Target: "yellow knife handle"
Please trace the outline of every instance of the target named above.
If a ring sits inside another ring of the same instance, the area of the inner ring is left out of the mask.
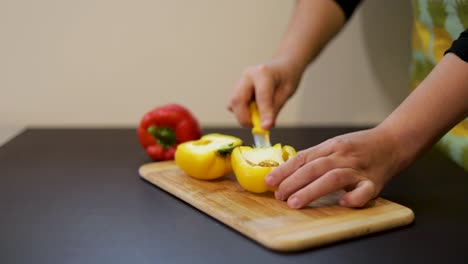
[[[253,134],[268,134],[269,132],[269,131],[262,128],[261,126],[261,122],[260,117],[257,106],[255,101],[252,101],[249,105],[251,116],[251,120],[253,124],[252,133]]]

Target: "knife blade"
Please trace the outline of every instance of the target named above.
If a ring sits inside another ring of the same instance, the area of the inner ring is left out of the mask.
[[[269,131],[262,128],[261,125],[260,115],[259,114],[256,102],[254,101],[249,104],[249,106],[251,114],[251,119],[253,126],[251,132],[253,136],[254,142],[255,147],[271,147],[270,139],[269,135]]]

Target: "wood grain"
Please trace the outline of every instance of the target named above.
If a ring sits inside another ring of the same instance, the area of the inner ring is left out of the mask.
[[[368,207],[360,209],[345,208],[338,205],[339,192],[321,198],[310,204],[305,208],[298,210],[288,208],[285,202],[276,200],[272,193],[262,194],[253,194],[242,189],[232,174],[221,179],[209,181],[198,180],[189,176],[179,169],[173,161],[147,163],[139,168],[139,172],[142,178],[170,193],[254,240],[268,248],[280,251],[292,251],[301,250],[356,237],[409,224],[414,220],[414,215],[411,209],[382,198],[377,198]]]

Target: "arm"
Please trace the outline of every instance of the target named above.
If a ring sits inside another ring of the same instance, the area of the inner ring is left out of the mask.
[[[309,0],[297,0],[286,32],[271,62],[249,67],[245,70],[240,79],[236,84],[228,104],[228,109],[233,112],[240,124],[244,126],[251,126],[250,113],[248,105],[254,98],[257,102],[263,128],[268,129],[273,126],[278,113],[289,97],[293,95],[308,64],[319,54],[322,49],[340,30],[356,6],[359,1]],[[337,2],[342,2],[346,3],[342,8]],[[351,1],[355,4],[350,5]]]
[[[297,156],[272,171],[266,178],[266,183],[271,186],[278,186],[275,196],[279,199],[286,200],[291,208],[299,208],[324,195],[342,189],[348,190],[340,200],[340,205],[352,207],[361,207],[378,195],[388,181],[408,166],[452,127],[468,115],[468,65],[466,56],[460,53],[450,53],[445,55],[440,62],[412,94],[403,101],[401,105],[378,126],[371,129],[338,136],[306,150],[299,152]],[[468,50],[468,42],[464,39],[461,50],[465,54]]]
[[[419,86],[381,125],[395,137],[401,138],[401,142],[407,147],[405,160],[410,162],[431,146],[451,128],[466,117],[468,113],[468,30],[465,30],[445,53],[446,54],[440,62]]]
[[[406,162],[411,162],[429,147],[433,145],[437,140],[468,115],[468,63],[464,61],[454,54],[450,53],[445,55],[439,63],[427,77],[419,86],[380,126],[384,130],[389,131],[389,134],[400,142],[401,155]]]
[[[303,71],[307,66],[320,52],[333,37],[339,32],[346,22],[345,14],[338,4],[332,0],[320,0],[316,1],[304,0],[297,0],[286,33],[283,38],[275,55],[274,58],[285,58],[300,69],[297,70]]]

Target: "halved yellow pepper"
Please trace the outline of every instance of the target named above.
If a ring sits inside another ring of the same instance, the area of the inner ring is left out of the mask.
[[[280,144],[275,144],[274,146],[262,148],[254,148],[246,146],[241,146],[234,149],[231,158],[231,163],[238,182],[245,190],[256,193],[261,193],[269,191],[273,191],[276,189],[266,185],[265,180],[266,175],[274,168],[296,155],[296,150],[292,147],[287,145],[283,146]]]
[[[210,180],[219,178],[232,172],[232,169],[230,157],[232,150],[236,147],[242,145],[242,140],[233,136],[215,133],[211,133],[201,137],[199,140],[188,141],[178,145],[175,155],[175,161],[178,166],[189,175],[195,178],[206,180]]]

